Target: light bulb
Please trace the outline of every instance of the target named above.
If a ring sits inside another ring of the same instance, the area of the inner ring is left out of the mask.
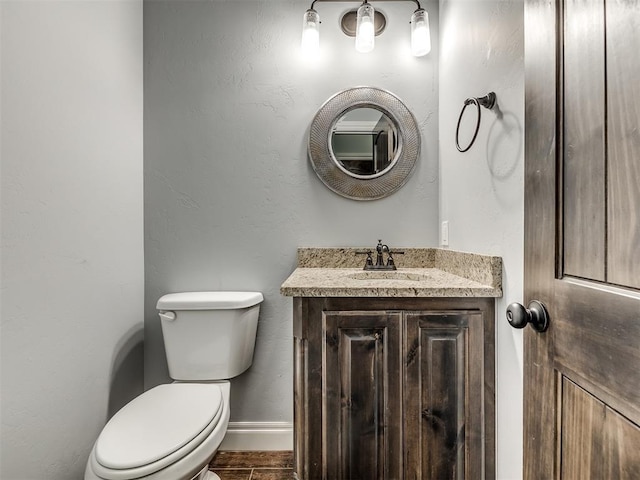
[[[427,55],[431,49],[429,24],[428,17],[428,13],[423,9],[418,9],[413,14],[411,18],[411,50],[413,55],[417,57]]]
[[[365,53],[372,51],[374,47],[375,32],[374,23],[375,10],[369,3],[363,3],[358,9],[357,13],[356,34],[356,49],[358,52]]]
[[[319,51],[319,26],[320,22],[318,13],[314,9],[309,9],[304,13],[303,20],[303,28],[301,44],[302,52],[306,55],[316,55]]]

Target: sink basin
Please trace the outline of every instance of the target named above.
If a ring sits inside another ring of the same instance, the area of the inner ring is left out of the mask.
[[[428,275],[398,271],[365,271],[348,275],[348,278],[356,280],[388,280],[411,281],[424,281],[429,279]]]

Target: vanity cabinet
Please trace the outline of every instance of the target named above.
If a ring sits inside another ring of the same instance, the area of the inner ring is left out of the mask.
[[[294,301],[294,442],[295,472],[299,480],[324,479],[330,480],[413,479],[477,479],[494,477],[494,298],[462,298],[296,297]]]

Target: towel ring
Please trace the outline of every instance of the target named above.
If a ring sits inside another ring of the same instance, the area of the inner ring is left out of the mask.
[[[475,141],[478,133],[481,121],[481,105],[488,109],[492,109],[496,102],[496,96],[494,92],[490,92],[486,96],[478,98],[474,97],[466,99],[458,120],[456,130],[456,136],[455,138],[457,150],[463,153],[469,150]],[[459,132],[460,124],[466,108],[471,104],[475,104],[477,109],[477,121],[475,130],[472,138],[468,146],[464,149],[460,147],[459,140]]]

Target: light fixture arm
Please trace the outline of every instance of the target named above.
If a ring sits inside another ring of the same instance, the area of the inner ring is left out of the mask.
[[[313,0],[311,4],[310,9],[314,9],[315,4],[318,2],[340,2],[344,3],[346,2],[367,3],[377,1],[387,1],[385,2],[394,1],[408,1],[413,2],[417,5],[417,9],[415,10],[418,10],[423,9],[422,8],[418,0],[363,0],[365,1],[361,2],[358,0]]]

